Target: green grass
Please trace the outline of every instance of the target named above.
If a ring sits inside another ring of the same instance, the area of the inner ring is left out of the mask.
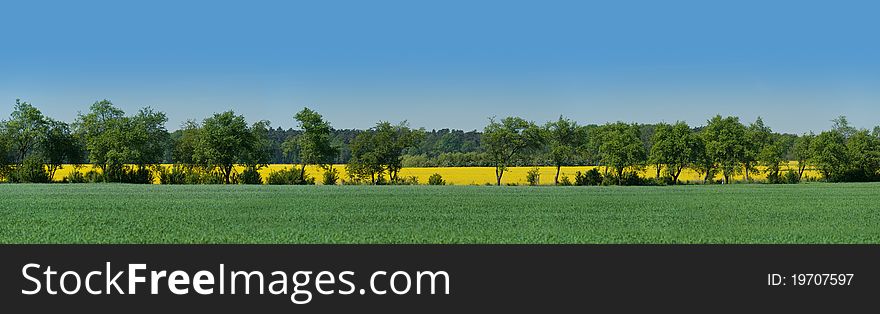
[[[18,185],[2,184],[0,188],[0,243],[880,243],[880,184],[733,185],[657,187],[518,187],[428,186],[187,186],[89,184]]]

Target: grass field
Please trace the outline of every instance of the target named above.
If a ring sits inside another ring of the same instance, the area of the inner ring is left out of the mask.
[[[208,185],[185,186],[96,184],[0,185],[0,242],[5,243],[880,243],[880,184],[816,184],[794,185],[726,185],[655,187],[496,187],[474,186],[230,186]]]

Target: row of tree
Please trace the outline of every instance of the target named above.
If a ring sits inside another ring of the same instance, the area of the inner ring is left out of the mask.
[[[795,135],[775,133],[759,119],[745,126],[737,117],[714,116],[704,126],[692,127],[683,122],[646,125],[619,122],[584,126],[563,117],[542,125],[517,117],[491,119],[482,132],[413,129],[404,122],[397,124],[381,121],[369,130],[335,130],[318,112],[305,108],[294,115],[298,130],[273,129],[267,120],[249,124],[244,117],[231,111],[215,114],[200,121],[187,121],[180,130],[170,132],[166,129],[167,115],[147,107],[130,116],[105,99],[95,103],[70,124],[47,117],[31,104],[17,100],[9,119],[0,122],[0,177],[11,182],[48,182],[62,165],[89,163],[100,169],[101,181],[152,183],[152,173],[167,171],[158,166],[163,163],[174,163],[179,173],[214,173],[224,183],[261,183],[259,169],[282,158],[299,167],[284,181],[302,185],[312,182],[306,172],[306,165],[318,165],[325,169],[325,181],[335,182],[336,171],[332,165],[344,161],[350,181],[375,184],[395,183],[401,180],[398,175],[404,166],[442,161],[450,165],[489,165],[495,168],[496,184],[500,185],[506,170],[513,165],[552,165],[557,169],[554,181],[559,184],[560,167],[574,165],[605,165],[605,175],[624,185],[647,168],[654,170],[655,178],[676,185],[684,168],[695,169],[707,183],[720,174],[722,182],[729,183],[734,175],[742,174],[750,182],[756,173],[765,171],[768,182],[800,181],[808,166],[814,166],[827,181],[880,181],[880,126],[872,132],[850,126],[844,116],[834,119],[832,129],[818,134]],[[798,170],[782,174],[783,165],[791,160],[798,161]],[[237,173],[235,165],[244,166],[244,171]]]

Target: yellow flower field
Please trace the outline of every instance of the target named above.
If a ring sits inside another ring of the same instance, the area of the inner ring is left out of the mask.
[[[424,168],[403,168],[400,173],[401,177],[417,176],[419,184],[427,184],[429,176],[438,172],[448,184],[457,185],[482,185],[495,183],[495,169],[491,167],[426,167]],[[533,167],[510,167],[505,172],[501,184],[516,184],[523,185],[527,184],[526,174]],[[585,172],[593,168],[598,168],[603,171],[602,167],[588,166],[575,166],[571,167],[562,167],[560,177],[567,176],[573,182],[577,171]],[[552,185],[556,169],[552,167],[539,167],[540,173],[540,183],[546,185]],[[283,164],[272,164],[259,170],[265,181],[270,172],[292,167],[297,165]],[[684,182],[701,182],[702,178],[694,171],[690,169],[685,169],[679,179]],[[76,168],[72,165],[65,165],[55,173],[54,180],[60,181]],[[319,185],[324,170],[316,166],[307,166],[307,173],[316,179]],[[657,174],[655,168],[647,167],[639,174],[643,177],[652,178]],[[341,180],[349,181],[344,165],[335,165],[334,169],[338,170]],[[805,179],[822,177],[818,171],[809,168],[804,175]],[[798,163],[793,161],[783,167],[783,172],[790,170],[796,170]],[[766,173],[756,174],[751,172],[750,177],[755,180],[762,180],[766,178]],[[92,169],[92,165],[80,165],[78,171],[85,173]],[[734,180],[743,180],[745,175],[741,174],[735,176]],[[244,167],[236,167],[236,171],[241,172]],[[159,180],[157,175],[154,183],[158,184]],[[162,165],[168,168],[172,165]],[[715,178],[720,179],[720,173]]]

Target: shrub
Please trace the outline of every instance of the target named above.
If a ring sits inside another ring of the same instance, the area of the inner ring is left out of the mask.
[[[581,171],[576,172],[575,181],[575,185],[582,186],[597,186],[603,183],[603,177],[601,173],[600,173],[598,169],[593,168],[589,170],[584,173],[579,172]]]
[[[620,179],[620,184],[626,186],[634,186],[657,185],[653,181],[647,180],[641,177],[637,173],[632,172],[628,173],[624,173],[621,181]]]
[[[258,171],[255,167],[247,167],[239,176],[239,180],[241,184],[254,185],[258,185],[263,183],[262,178]]]
[[[329,168],[323,173],[322,184],[327,185],[335,185],[339,179],[339,174],[337,170],[333,168]]]
[[[307,174],[303,178],[301,171],[292,167],[291,169],[285,169],[277,171],[273,171],[269,173],[267,180],[267,184],[274,185],[312,185],[315,183],[315,179],[308,176]]]
[[[127,167],[123,168],[122,176],[122,180],[118,181],[123,183],[146,184],[152,184],[154,181],[154,176],[152,171],[148,167],[142,166],[137,166],[133,167]]]
[[[395,185],[418,185],[419,183],[418,177],[414,176],[408,176],[406,177],[399,177],[392,182],[391,183]]]
[[[530,186],[536,186],[540,184],[540,170],[538,167],[534,167],[528,171],[526,176],[526,180]]]
[[[439,173],[433,173],[428,179],[428,184],[431,185],[445,185],[446,183],[445,181]]]
[[[159,167],[159,174],[160,184],[192,184],[188,177],[192,175],[189,170],[179,165],[174,165],[170,167]]]
[[[572,184],[572,183],[568,176],[564,175],[562,175],[559,182],[559,185],[564,186],[571,186]]]
[[[792,184],[796,184],[800,182],[800,180],[797,172],[793,170],[790,170],[785,173],[783,180],[785,183]]]
[[[74,169],[74,171],[70,172],[68,175],[63,178],[63,182],[70,183],[84,183],[88,182],[85,176],[78,169]]]
[[[14,170],[10,176],[10,182],[19,183],[47,183],[51,182],[48,171],[46,169],[41,159],[32,156],[24,159],[21,165]]]
[[[85,178],[86,182],[92,183],[105,182],[103,174],[94,169],[92,169],[85,174]]]

